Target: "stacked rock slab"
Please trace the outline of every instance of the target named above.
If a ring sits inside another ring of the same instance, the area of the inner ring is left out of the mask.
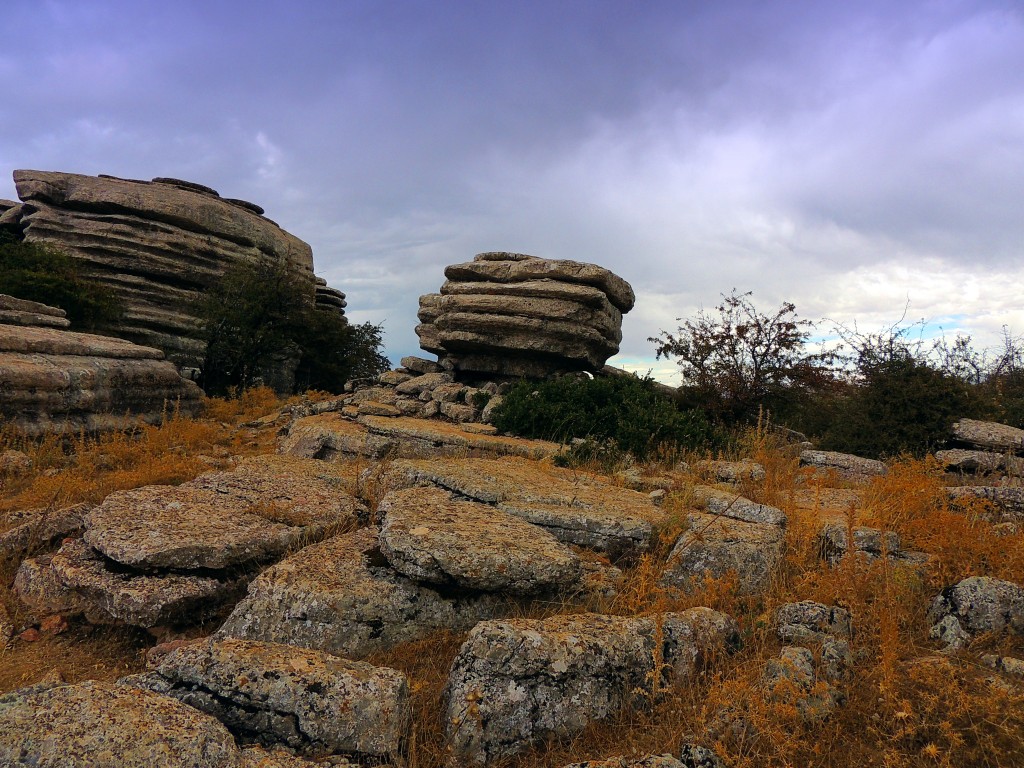
[[[202,359],[203,345],[197,331],[197,319],[189,309],[201,292],[215,284],[233,264],[284,261],[310,281],[309,295],[322,294],[320,305],[344,311],[344,295],[323,286],[316,288],[310,246],[262,215],[264,209],[244,201],[223,198],[214,190],[199,184],[161,177],[150,182],[64,173],[21,170],[13,172],[19,197],[24,203],[17,212],[26,242],[54,245],[83,262],[84,272],[113,289],[125,305],[124,319],[111,330],[133,341],[162,349],[176,365],[194,366]]]
[[[470,374],[541,378],[556,373],[581,370],[598,371],[619,348],[622,315],[633,307],[635,297],[629,284],[603,267],[569,260],[549,260],[516,253],[492,252],[477,255],[473,261],[446,267],[446,280],[439,293],[420,297],[418,334],[422,348],[438,355],[444,367]]]
[[[0,295],[0,418],[30,434],[93,432],[130,428],[140,419],[158,424],[167,412],[176,409],[184,415],[192,415],[199,407],[202,391],[193,383],[182,378],[161,351],[121,339],[69,331],[63,310]]]

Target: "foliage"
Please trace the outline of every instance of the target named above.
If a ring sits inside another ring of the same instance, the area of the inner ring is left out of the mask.
[[[520,381],[513,385],[494,414],[494,425],[506,433],[563,442],[578,438],[615,441],[619,449],[640,458],[646,457],[658,450],[672,450],[712,447],[720,442],[720,436],[699,410],[680,411],[670,399],[656,390],[654,380],[632,376],[611,376],[592,379],[566,376],[540,382]]]
[[[199,383],[208,394],[222,395],[232,390],[244,390],[258,384],[273,370],[297,365],[295,386],[338,392],[349,378],[378,374],[390,366],[380,351],[382,328],[371,324],[351,325],[339,314],[314,308],[311,283],[285,262],[267,261],[233,266],[216,286],[202,296],[196,307],[207,346]]]
[[[0,231],[0,289],[4,294],[64,309],[74,330],[94,330],[116,323],[122,315],[123,309],[115,294],[109,289],[82,275],[75,259],[51,246],[20,241],[8,233]]]
[[[665,331],[648,340],[656,344],[656,357],[677,358],[684,384],[681,392],[685,403],[701,407],[730,424],[752,420],[765,408],[774,414],[791,407],[807,392],[819,389],[831,382],[831,353],[810,353],[805,348],[814,325],[809,321],[798,319],[794,304],[786,302],[771,314],[762,313],[753,304],[750,292],[739,294],[734,288],[711,313],[700,310],[694,320],[685,320],[674,334]]]
[[[970,353],[969,343],[957,341],[952,348],[953,353],[942,358],[932,357],[920,342],[909,339],[912,327],[893,326],[878,333],[863,334],[843,328],[837,329],[850,349],[851,379],[844,393],[836,397],[830,422],[821,435],[824,448],[878,458],[906,453],[919,456],[933,450],[949,438],[951,425],[958,418],[977,414],[981,407],[977,387],[970,384],[970,378],[977,375],[975,366],[969,367],[964,363],[978,359]],[[957,376],[958,372],[967,373],[967,379]],[[941,367],[944,358],[949,368]]]

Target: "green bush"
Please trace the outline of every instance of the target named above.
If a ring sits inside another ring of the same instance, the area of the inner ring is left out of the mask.
[[[19,298],[63,309],[74,330],[95,330],[116,324],[123,314],[123,307],[114,293],[109,289],[81,275],[78,263],[74,258],[50,246],[23,242],[8,233],[0,231],[0,292]]]
[[[353,325],[336,312],[315,309],[311,283],[284,261],[234,265],[216,286],[203,295],[195,308],[207,345],[205,358],[201,367],[200,384],[209,395],[222,395],[234,390],[243,390],[258,384],[273,371],[291,364],[296,365],[295,390],[317,389],[338,393],[349,379],[376,375],[388,369],[391,365],[381,352],[382,328],[371,324]]]
[[[513,385],[494,414],[494,425],[505,433],[566,443],[577,437],[600,441],[613,440],[619,449],[642,459],[660,451],[714,447],[720,444],[721,436],[700,410],[680,411],[671,400],[656,389],[651,379],[632,376],[613,376],[590,379],[567,376],[542,382],[520,381]]]
[[[879,360],[862,367],[860,379],[834,401],[831,422],[821,434],[821,447],[873,458],[891,457],[904,453],[921,456],[934,450],[948,440],[952,423],[958,418],[978,414],[981,405],[976,387],[910,355],[897,355],[889,359]]]

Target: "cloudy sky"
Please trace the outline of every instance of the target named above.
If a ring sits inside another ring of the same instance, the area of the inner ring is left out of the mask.
[[[1024,334],[1024,5],[1018,0],[984,2],[756,1],[364,0],[4,0],[0,70],[0,197],[15,197],[10,171],[17,168],[189,179],[262,205],[272,219],[313,246],[317,272],[348,294],[350,318],[383,323],[392,361],[418,350],[414,329],[418,295],[439,289],[445,267],[487,249],[596,262],[629,280],[638,295],[637,307],[626,317],[619,364],[666,377],[674,366],[655,362],[649,338],[737,287],[766,310],[792,300],[802,316],[877,328],[907,316],[990,343],[1004,324]]]

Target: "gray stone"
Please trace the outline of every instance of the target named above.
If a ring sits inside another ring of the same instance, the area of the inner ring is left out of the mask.
[[[952,424],[952,433],[955,440],[977,447],[1005,452],[1018,453],[1024,450],[1024,430],[1006,425],[997,423],[964,418]]]
[[[716,482],[738,483],[743,482],[759,482],[765,479],[766,475],[764,468],[761,464],[748,459],[737,461],[713,460],[696,462],[693,466],[693,471],[709,475]]]
[[[633,618],[585,614],[538,620],[485,621],[474,627],[453,663],[446,692],[448,737],[454,761],[460,765],[482,765],[523,750],[544,738],[573,736],[592,722],[629,706],[642,706],[665,680],[657,665],[683,681],[696,671],[697,665],[738,638],[738,627],[731,618],[707,609]]]
[[[168,653],[152,672],[125,679],[127,683],[173,697],[220,720],[226,727],[243,741],[258,741],[266,745],[281,744],[306,754],[342,753],[380,759],[399,754],[407,738],[410,722],[409,690],[405,676],[394,670],[341,658],[327,653],[285,645],[222,638],[184,645]]]
[[[410,379],[403,383],[396,386],[395,391],[401,395],[418,395],[425,391],[432,391],[439,386],[452,383],[453,379],[450,373],[442,372],[424,374]]]
[[[608,553],[613,558],[635,556],[651,546],[654,524],[665,520],[665,515],[645,494],[618,487],[597,476],[557,468],[546,464],[509,457],[501,459],[464,459],[404,460],[394,462],[389,471],[389,482],[396,488],[413,484],[430,483],[480,502],[494,505],[501,510],[546,529],[560,541]]]
[[[752,523],[763,523],[779,526],[785,526],[787,522],[786,514],[780,509],[767,505],[757,503],[737,494],[707,486],[695,486],[693,493],[694,502],[703,508],[706,513]]]
[[[44,508],[14,511],[6,514],[7,522],[13,526],[0,534],[0,568],[15,566],[28,555],[54,548],[65,538],[80,536],[84,529],[85,517],[93,507],[89,504],[79,504],[54,510]]]
[[[402,367],[419,374],[440,373],[442,370],[441,366],[435,361],[431,361],[415,356],[409,356],[401,358],[400,363]]]
[[[415,487],[389,493],[381,502],[377,513],[383,521],[380,536],[381,551],[397,571],[419,582],[456,585],[472,589],[528,594],[569,586],[579,581],[582,573],[579,558],[547,531],[488,505],[457,500],[448,492],[435,487]]]
[[[1024,587],[1008,581],[987,577],[969,577],[954,585],[945,589],[934,599],[929,614],[932,621],[938,622],[948,615],[957,619],[965,631],[972,635],[984,632],[996,632],[1007,630],[1018,635],[1024,635]]]
[[[809,600],[781,605],[775,612],[778,638],[784,642],[823,641],[829,636],[848,639],[851,635],[851,619],[848,609],[838,606],[831,606]]]
[[[1014,522],[1019,521],[1024,521],[1024,488],[1012,486],[963,486],[947,488],[947,494],[953,507],[961,506],[963,502],[979,500],[987,502],[992,511],[984,515],[994,520]]]
[[[279,453],[291,456],[331,461],[342,455],[381,458],[395,450],[395,442],[385,436],[371,434],[366,428],[337,412],[327,412],[296,419],[290,424],[278,447]]]
[[[251,583],[247,597],[239,603],[218,632],[218,636],[289,644],[357,658],[417,638],[440,629],[464,630],[483,619],[499,614],[503,604],[492,596],[465,595],[448,598],[393,571],[381,553],[376,530],[364,529],[309,546],[266,570]]]
[[[689,529],[680,536],[668,558],[660,581],[662,585],[689,590],[700,586],[705,578],[721,578],[733,572],[738,576],[740,592],[744,594],[756,593],[768,587],[780,567],[784,549],[784,529],[771,524],[750,522],[692,512],[688,517]]]
[[[813,450],[803,450],[800,455],[801,465],[813,467],[817,469],[833,469],[841,476],[852,478],[858,478],[883,475],[888,474],[888,469],[885,464],[879,461],[837,452]]]
[[[894,532],[861,526],[853,529],[853,550],[866,556],[868,560],[872,560],[884,554],[893,558],[901,553],[901,543],[898,535]],[[848,526],[840,523],[833,523],[825,526],[820,532],[818,541],[819,551],[822,557],[832,564],[836,564],[850,549]]]
[[[939,450],[934,455],[947,471],[956,471],[972,473],[991,473],[1012,468],[1014,474],[1020,474],[1022,461],[1015,457],[989,451],[958,449]]]
[[[239,765],[239,754],[231,734],[215,719],[173,699],[150,692],[94,681],[88,681],[75,685],[59,685],[43,691],[16,691],[0,697],[0,764],[7,766],[32,766],[36,768],[96,768],[102,766],[122,768],[229,768]]]
[[[809,722],[816,722],[827,718],[845,699],[843,694],[826,681],[817,679],[813,655],[809,649],[798,647],[784,647],[777,659],[768,660],[762,679],[766,694],[771,700],[794,705],[803,720]]]
[[[963,628],[959,620],[955,616],[946,615],[930,628],[929,637],[945,645],[944,652],[950,652],[962,649],[970,642],[970,636]]]

